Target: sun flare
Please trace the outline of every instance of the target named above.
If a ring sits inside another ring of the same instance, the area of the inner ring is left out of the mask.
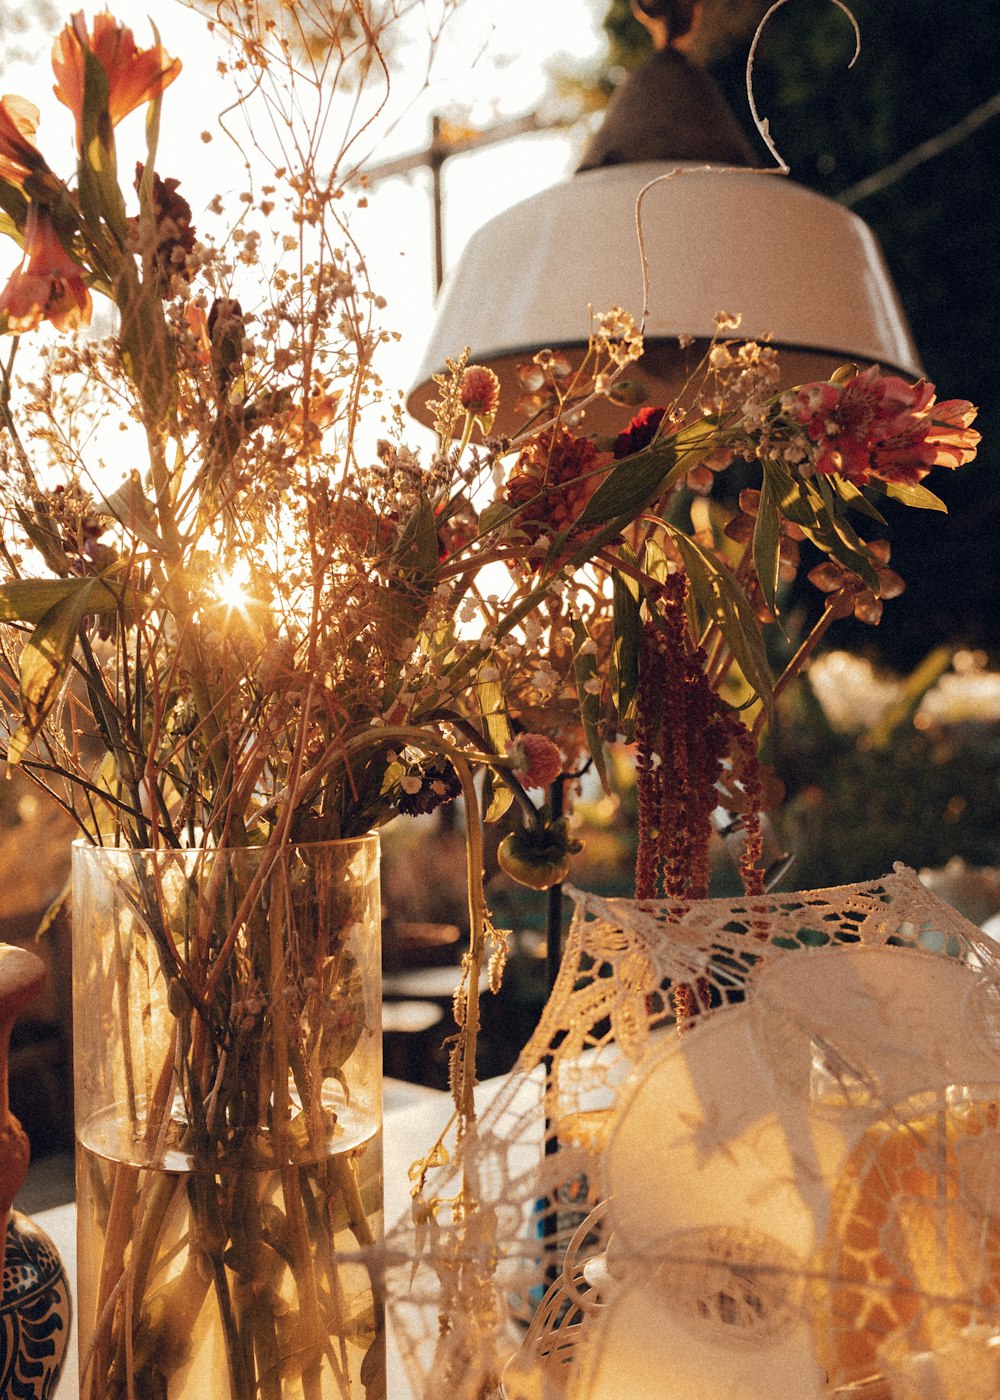
[[[212,593],[217,600],[230,611],[237,611],[245,615],[252,601],[252,596],[249,588],[251,573],[249,562],[245,560],[238,560],[232,567],[220,571],[213,580]]]

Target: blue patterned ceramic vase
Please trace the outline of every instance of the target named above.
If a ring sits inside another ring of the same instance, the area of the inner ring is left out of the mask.
[[[61,1259],[51,1239],[31,1218],[13,1210],[7,1227],[2,1300],[0,1304],[0,1396],[5,1400],[47,1400],[54,1395],[70,1333],[71,1313],[70,1289]]]

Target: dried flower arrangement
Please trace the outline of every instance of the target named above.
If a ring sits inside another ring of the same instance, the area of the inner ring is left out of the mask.
[[[773,694],[799,669],[831,622],[851,612],[872,623],[902,583],[887,567],[888,544],[861,538],[851,518],[880,522],[879,496],[939,508],[922,481],[933,466],[958,467],[975,455],[974,409],[874,368],[778,394],[773,348],[726,339],[738,323],[720,314],[718,340],[676,404],[640,410],[613,440],[587,436],[586,407],[595,395],[621,398],[622,371],[642,353],[642,330],[618,307],[596,317],[582,364],[543,349],[523,366],[525,428],[513,441],[491,437],[498,383],[460,352],[438,381],[436,453],[422,463],[397,434],[367,457],[358,428],[376,394],[377,306],[343,213],[356,189],[350,124],[321,165],[314,137],[341,112],[339,86],[388,81],[381,47],[395,8],[378,25],[356,0],[323,0],[303,35],[293,7],[269,17],[255,7],[220,2],[212,26],[231,46],[234,87],[247,75],[293,157],[269,172],[227,248],[202,240],[178,179],[156,173],[160,110],[182,67],[158,41],[143,50],[111,15],[74,16],[54,43],[55,90],[76,123],[77,170],[64,182],[36,145],[38,114],[22,97],[0,101],[0,221],[23,255],[0,295],[0,330],[11,338],[0,386],[0,451],[8,484],[2,542],[0,693],[7,733],[1,755],[64,806],[89,842],[140,852],[258,848],[271,863],[294,846],[360,836],[399,813],[426,812],[462,793],[466,803],[471,937],[451,1069],[458,1112],[471,1118],[478,977],[488,957],[496,984],[505,952],[482,899],[482,820],[513,823],[500,857],[512,875],[539,889],[561,880],[574,846],[565,821],[549,822],[527,794],[589,756],[606,782],[603,744],[617,734],[637,747],[640,796],[639,895],[704,895],[709,821],[718,783],[746,809],[745,882],[760,889],[758,742]],[[205,1117],[195,1092],[235,1105],[246,1071],[211,1034],[213,999],[235,995],[234,926],[202,926],[205,946],[180,955],[169,930],[161,937],[182,1037],[178,1083],[189,1127]],[[781,677],[771,675],[763,634],[780,616],[779,590],[806,546],[821,558],[809,577],[828,595],[822,614]],[[729,518],[692,510],[733,462],[757,464],[760,480]],[[118,183],[114,129],[137,108],[145,111],[148,149],[131,189]],[[229,1336],[233,1395],[252,1394],[265,1341],[238,1365],[240,1320]],[[106,425],[126,425],[129,470],[110,485],[103,464]],[[237,898],[252,982],[269,935]],[[113,332],[88,337],[94,293],[112,304]],[[232,1229],[218,1201],[200,1220],[207,1238]],[[17,357],[28,334],[40,342],[23,373]],[[125,1344],[112,1317],[104,1361]]]

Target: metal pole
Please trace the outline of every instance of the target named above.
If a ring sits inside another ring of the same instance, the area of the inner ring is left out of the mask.
[[[546,993],[552,993],[562,955],[562,884],[558,883],[547,890],[546,933]],[[564,815],[564,790],[565,778],[560,775],[549,788],[549,805],[550,818],[553,823]]]
[[[443,185],[442,174],[446,153],[441,141],[441,117],[435,113],[432,118],[432,136],[428,159],[432,176],[432,193],[435,293],[439,292],[444,278],[443,217]]]

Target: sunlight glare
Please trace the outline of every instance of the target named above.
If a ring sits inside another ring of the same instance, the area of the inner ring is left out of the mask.
[[[250,581],[250,566],[248,560],[240,559],[229,569],[221,571],[216,577],[212,586],[212,591],[218,601],[226,607],[228,611],[237,611],[245,616],[252,598],[248,588]]]

